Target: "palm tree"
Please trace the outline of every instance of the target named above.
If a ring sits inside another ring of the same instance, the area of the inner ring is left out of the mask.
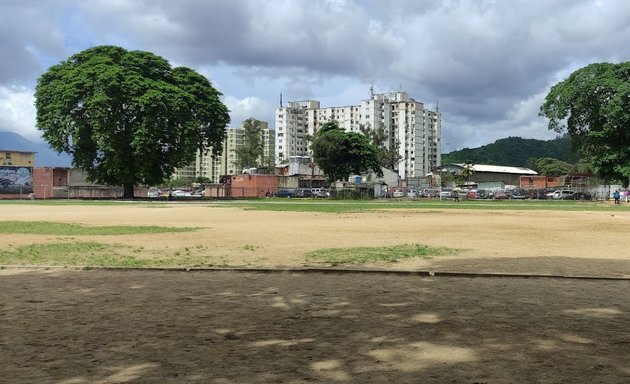
[[[470,181],[470,177],[475,173],[474,166],[474,165],[471,160],[466,160],[463,165],[462,175],[466,180],[467,185]]]

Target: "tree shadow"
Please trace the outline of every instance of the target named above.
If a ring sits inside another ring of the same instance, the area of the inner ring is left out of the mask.
[[[630,304],[626,298],[629,282],[555,279],[429,277],[351,273],[339,274],[295,273],[91,271],[76,272],[68,271],[52,276],[37,272],[0,276],[0,329],[3,347],[0,352],[6,376],[13,378],[12,383],[42,382],[199,383],[404,383],[411,382],[462,383],[547,382],[552,383],[599,382],[626,382],[630,374],[627,357],[630,353]]]

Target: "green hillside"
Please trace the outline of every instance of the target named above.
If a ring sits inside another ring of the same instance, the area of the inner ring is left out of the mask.
[[[571,151],[570,137],[563,137],[547,141],[534,139],[525,139],[518,137],[507,137],[509,138],[499,139],[493,143],[476,148],[467,148],[442,155],[442,163],[462,163],[469,160],[476,164],[498,165],[524,167],[533,167],[533,159],[545,157],[556,158],[563,161],[574,164],[579,161],[579,156]]]

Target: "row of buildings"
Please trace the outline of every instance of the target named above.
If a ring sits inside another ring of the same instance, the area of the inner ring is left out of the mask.
[[[97,185],[88,181],[85,174],[82,170],[70,168],[35,167],[35,152],[9,151],[0,149],[0,198],[26,198],[30,196],[40,199],[55,198],[116,198],[122,196],[122,186]],[[222,176],[219,182],[205,184],[198,192],[204,191],[202,196],[220,198],[261,197],[268,196],[280,189],[319,188],[327,186],[326,180],[317,166],[306,157],[296,156],[294,162],[276,167],[274,175],[268,175],[237,173]],[[595,193],[599,196],[608,196],[613,189],[621,186],[600,185],[593,175],[580,174],[557,176],[543,176],[528,168],[491,165],[475,164],[472,168],[473,172],[467,179],[466,184],[488,190],[506,189],[519,187],[526,190],[554,189],[559,188],[583,192]],[[391,188],[410,188],[418,190],[426,188],[453,187],[452,182],[447,182],[446,177],[459,176],[460,181],[467,164],[445,164],[435,168],[425,176],[400,179],[399,175],[386,169],[382,178],[371,175],[356,176],[351,182],[340,183],[335,187],[345,189],[361,189],[369,196],[372,189],[374,196],[380,196]],[[135,186],[135,197],[156,197],[150,190],[158,190],[149,186]]]
[[[262,157],[275,164],[275,175],[286,177],[300,175],[309,180],[301,180],[308,185],[319,185],[326,179],[312,159],[311,140],[323,124],[334,120],[345,130],[351,132],[364,132],[368,130],[379,130],[383,138],[382,146],[391,150],[398,150],[399,160],[389,179],[397,183],[424,177],[441,162],[441,116],[438,110],[434,111],[425,108],[423,103],[417,101],[404,92],[374,94],[370,89],[370,97],[355,105],[323,107],[318,100],[290,101],[284,106],[281,101],[275,112],[275,125],[272,129],[267,122],[260,122],[260,140],[262,147]],[[50,194],[54,187],[59,191],[68,186],[78,187],[89,184],[79,180],[84,176],[79,170],[67,171],[57,169],[54,177],[50,168],[35,169],[34,153],[4,150],[0,159],[0,194],[7,196],[21,196],[32,193],[42,197],[60,197],[59,194]],[[222,154],[217,157],[212,156],[212,149],[196,153],[196,160],[187,166],[177,169],[172,177],[176,179],[204,179],[216,185],[226,181],[226,175],[240,175],[244,170],[238,167],[237,151],[245,145],[246,129],[244,125],[238,128],[227,128]],[[46,185],[47,192],[38,190],[38,185]],[[253,174],[256,170],[247,170]]]
[[[322,124],[334,120],[344,129],[349,132],[359,132],[367,130],[381,130],[385,138],[382,144],[387,149],[397,149],[400,159],[395,170],[401,179],[425,176],[434,168],[440,165],[441,155],[441,117],[439,110],[433,111],[426,109],[423,103],[416,101],[404,92],[376,94],[371,92],[369,99],[362,100],[358,105],[331,107],[322,107],[318,100],[289,101],[286,106],[280,105],[275,112],[275,128],[270,128],[265,121],[261,130],[264,157],[273,159],[276,166],[281,167],[297,159],[312,159],[311,140]],[[204,153],[198,152],[194,163],[179,169],[174,173],[174,178],[205,178],[217,183],[221,176],[241,173],[243,169],[237,169],[236,150],[244,145],[245,127],[227,129],[223,154],[219,157],[213,157],[210,150]]]

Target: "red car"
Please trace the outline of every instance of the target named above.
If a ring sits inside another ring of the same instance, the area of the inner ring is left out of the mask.
[[[507,192],[502,190],[498,190],[494,192],[492,196],[492,199],[496,200],[505,199],[509,199],[510,197],[507,193]]]

